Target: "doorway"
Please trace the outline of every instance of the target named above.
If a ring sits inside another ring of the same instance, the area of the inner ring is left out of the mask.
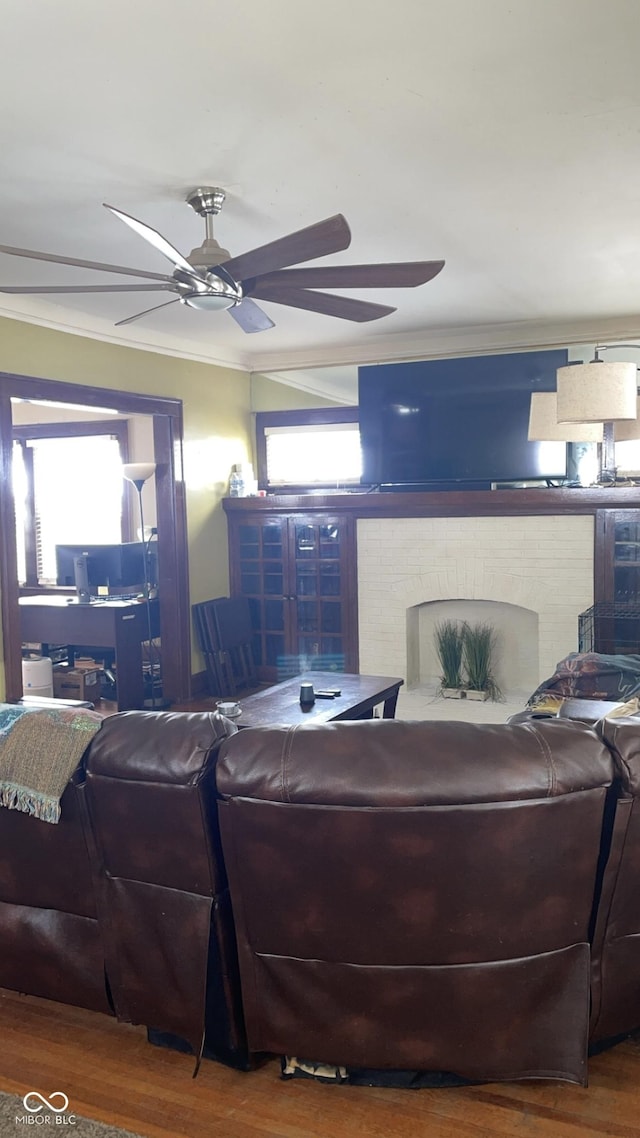
[[[163,663],[163,698],[170,704],[190,699],[190,619],[185,497],[182,464],[182,404],[180,400],[148,396],[0,372],[0,528],[3,538],[0,548],[0,582],[4,652],[6,699],[13,702],[22,696],[22,662],[17,554],[15,535],[15,508],[12,480],[13,429],[12,397],[100,408],[109,407],[122,414],[151,416],[153,425],[153,459],[156,464],[156,490],[158,561],[158,596],[160,624],[163,639],[172,646]]]

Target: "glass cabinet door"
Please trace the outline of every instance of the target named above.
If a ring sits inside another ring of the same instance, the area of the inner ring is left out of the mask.
[[[596,516],[595,579],[595,604],[580,617],[580,650],[609,654],[640,654],[640,509],[604,509]]]
[[[637,605],[640,600],[640,521],[625,516],[624,520],[616,520],[614,530],[614,598],[615,602]]]
[[[235,531],[235,540],[232,544],[233,567],[237,592],[249,598],[253,632],[252,649],[256,668],[276,669],[279,658],[286,654],[286,617],[285,582],[287,546],[286,539],[286,519],[270,519],[239,523]]]
[[[624,511],[617,514],[614,527],[613,586],[613,620],[609,622],[609,631],[612,636],[614,653],[633,654],[640,654],[640,521],[637,511]]]
[[[342,519],[324,518],[320,519],[310,518],[295,518],[290,520],[290,545],[294,579],[293,586],[295,613],[295,639],[294,652],[298,658],[298,670],[347,671],[354,667],[349,658],[349,617],[347,601],[346,524]]]
[[[309,670],[357,672],[355,555],[353,519],[323,515],[268,515],[262,518],[257,512],[243,518],[230,516],[230,560],[232,591],[249,599],[252,620],[254,661],[260,678],[272,682]]]

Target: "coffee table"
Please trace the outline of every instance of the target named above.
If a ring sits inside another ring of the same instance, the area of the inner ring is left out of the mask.
[[[401,678],[329,672],[312,672],[302,674],[263,690],[240,700],[241,714],[234,722],[241,728],[280,725],[292,726],[307,723],[320,723],[371,717],[374,707],[383,703],[383,718],[394,718],[399,688],[405,681]],[[342,694],[332,699],[318,698],[310,708],[302,708],[299,701],[300,684],[311,682],[316,690],[339,688]]]

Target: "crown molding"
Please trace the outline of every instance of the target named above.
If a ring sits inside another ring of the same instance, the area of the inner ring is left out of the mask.
[[[384,363],[472,354],[487,354],[534,349],[569,347],[578,344],[617,341],[640,337],[640,319],[637,314],[616,317],[580,319],[558,322],[527,321],[498,324],[434,328],[416,333],[399,334],[356,345],[280,353],[259,353],[252,356],[252,370],[271,375],[274,371],[283,372],[307,368]]]
[[[21,309],[21,300],[5,296],[0,307],[0,316],[109,344],[241,371],[261,373],[315,395],[322,395],[342,401],[343,396],[311,378],[293,373],[315,368],[408,361],[417,359],[565,347],[588,343],[617,342],[640,338],[640,319],[637,314],[563,321],[529,321],[434,328],[365,340],[357,344],[324,346],[277,352],[222,350],[219,345],[206,351],[155,333],[153,340],[114,331],[113,326],[76,318],[73,322],[60,319],[60,308],[40,301],[32,311]]]
[[[114,331],[111,325],[103,326],[85,323],[77,320],[73,323],[61,320],[58,308],[51,312],[26,312],[15,306],[5,297],[0,305],[0,316],[20,322],[35,325],[56,331],[118,346],[187,360],[247,372],[252,370],[250,358],[240,353],[231,352],[227,353],[217,351],[204,353],[200,350],[186,347],[167,338],[160,340],[145,340],[138,337],[130,337]]]

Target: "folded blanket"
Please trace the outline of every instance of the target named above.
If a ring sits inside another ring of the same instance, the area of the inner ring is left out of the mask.
[[[640,694],[640,655],[609,655],[598,653],[578,653],[569,654],[557,664],[554,675],[540,684],[528,701],[527,706],[533,707],[541,697],[554,694],[563,698],[575,698],[608,701],[623,701]]]
[[[34,709],[29,707],[20,705],[0,704],[0,740],[9,732],[17,720]]]
[[[65,708],[55,709],[7,707],[0,709],[0,806],[25,812],[47,822],[58,823],[60,816],[60,800],[66,786],[94,735],[101,726],[102,718],[90,710]]]

